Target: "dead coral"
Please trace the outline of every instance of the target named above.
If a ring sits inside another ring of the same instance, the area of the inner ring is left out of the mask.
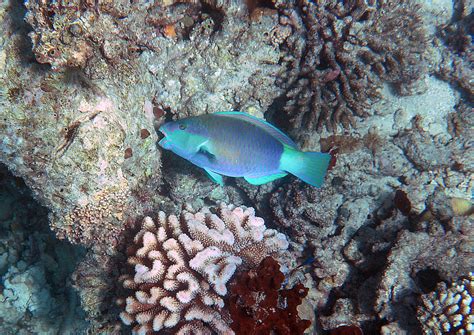
[[[456,3],[454,16],[450,23],[440,28],[438,34],[440,38],[447,47],[443,53],[443,59],[439,69],[435,72],[443,79],[455,84],[465,93],[467,101],[473,104],[474,88],[474,82],[470,79],[474,77],[474,70],[472,66],[474,59],[474,47],[472,41],[472,37],[474,34],[474,14],[472,11],[472,4],[465,0],[458,0]]]
[[[48,2],[26,1],[25,5],[28,10],[25,20],[35,29],[30,33],[33,43],[33,51],[39,63],[49,63],[55,70],[77,67],[84,68],[91,58],[108,61],[113,64],[136,57],[145,49],[160,51],[156,41],[157,37],[169,36],[170,28],[174,31],[174,37],[185,38],[193,25],[200,19],[201,11],[201,5],[198,1],[170,4],[164,3],[133,4],[123,1],[106,1],[96,2],[75,0],[66,2]]]
[[[290,235],[295,240],[303,244],[314,239],[317,236],[328,236],[334,233],[337,228],[334,224],[337,217],[337,211],[340,205],[342,205],[343,196],[334,191],[330,188],[316,189],[314,187],[303,185],[297,181],[288,185],[282,187],[272,194],[270,201],[270,205],[273,217],[276,222],[287,229]],[[284,199],[291,199],[291,201],[284,201]]]
[[[288,91],[287,96],[288,102],[280,119],[289,118],[292,129],[320,129],[324,127],[334,131],[340,126],[347,128],[355,123],[356,117],[365,117],[371,102],[379,98],[379,90],[384,81],[394,84],[401,94],[408,94],[408,86],[424,75],[422,55],[426,45],[426,38],[417,6],[409,1],[366,1],[362,0],[346,1],[327,0],[315,2],[305,0],[296,2],[280,2],[278,7],[282,13],[282,20],[293,28],[295,34],[303,34],[306,43],[302,52],[301,39],[287,40],[286,45],[290,66],[297,66],[297,71],[291,69],[292,77],[285,78],[282,84]],[[297,59],[301,55],[301,61],[291,61],[293,53]],[[303,18],[301,22],[294,18],[299,15]]]
[[[454,231],[444,231],[439,223],[434,221],[429,223],[430,227],[433,231],[429,233],[404,231],[399,234],[398,240],[388,255],[387,266],[382,275],[381,280],[377,288],[377,293],[375,309],[381,319],[393,317],[401,322],[407,327],[411,324],[412,328],[416,321],[410,306],[418,293],[432,290],[440,280],[446,280],[451,281],[461,276],[474,266],[471,247],[472,242],[468,241],[472,235],[472,228],[469,228],[469,220],[464,219],[460,223],[461,227]]]
[[[285,278],[277,261],[270,257],[266,257],[260,264],[258,268],[242,273],[234,279],[230,286],[229,309],[232,320],[231,326],[237,335],[246,334],[252,335],[261,334],[303,334],[305,330],[310,326],[311,322],[307,320],[301,320],[298,314],[297,307],[301,304],[302,300],[308,293],[308,289],[301,284],[297,284],[291,289],[280,289]]]
[[[131,274],[124,275],[121,279],[125,288],[135,292],[125,300],[119,299],[118,303],[124,306],[125,311],[121,313],[121,318],[124,323],[133,326],[134,333],[157,332],[163,330],[170,330],[177,334],[207,334],[213,331],[223,334],[231,334],[223,298],[227,293],[226,285],[239,265],[256,266],[266,255],[277,254],[289,246],[285,236],[265,227],[263,219],[255,216],[254,210],[250,208],[221,205],[214,214],[207,207],[198,212],[183,211],[180,218],[173,215],[167,217],[163,212],[159,212],[156,224],[149,216],[144,219],[142,227],[128,251],[128,262],[134,269]]]
[[[115,297],[115,284],[114,280],[117,276],[117,265],[111,257],[104,255],[99,255],[93,252],[89,252],[73,273],[72,278],[73,287],[77,290],[81,303],[82,307],[87,314],[90,324],[90,330],[92,330],[104,327],[109,328],[116,328],[121,325],[116,320],[117,311],[112,299]],[[99,333],[94,331],[91,333]]]

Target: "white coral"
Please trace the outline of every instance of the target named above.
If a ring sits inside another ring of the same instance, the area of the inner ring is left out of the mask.
[[[163,212],[159,212],[156,224],[149,216],[143,220],[142,228],[134,239],[135,247],[127,262],[135,268],[134,275],[126,275],[122,278],[124,287],[134,290],[136,294],[125,299],[125,311],[121,313],[121,320],[128,325],[134,325],[133,332],[137,335],[169,328],[179,334],[209,334],[215,332],[222,334],[234,334],[228,324],[227,315],[222,297],[227,293],[226,285],[240,264],[255,266],[265,257],[286,249],[288,245],[285,235],[271,229],[266,229],[263,219],[256,217],[253,208],[240,207],[221,205],[214,214],[208,207],[195,213],[187,210],[182,212],[180,219],[173,215],[167,217]]]
[[[440,283],[436,291],[422,296],[423,305],[418,310],[418,318],[426,333],[438,335],[447,333],[458,334],[472,334],[474,330],[474,317],[472,313],[474,306],[473,298],[474,290],[474,276],[471,272],[468,277],[461,280],[448,288],[445,283]]]

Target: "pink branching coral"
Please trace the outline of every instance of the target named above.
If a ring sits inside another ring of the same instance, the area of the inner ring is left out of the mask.
[[[221,205],[214,214],[208,207],[196,212],[184,210],[179,217],[159,212],[156,222],[148,216],[143,220],[142,228],[134,238],[134,245],[128,249],[128,264],[134,267],[133,274],[124,275],[121,279],[125,288],[133,290],[134,294],[119,303],[125,306],[125,311],[119,315],[125,324],[133,326],[133,332],[137,334],[147,334],[167,329],[174,334],[208,334],[215,332],[222,334],[234,334],[229,325],[229,316],[224,304],[223,298],[227,293],[226,284],[233,275],[238,265],[257,266],[266,256],[278,253],[289,246],[285,236],[272,229],[266,229],[263,219],[256,217],[254,209],[250,208]]]

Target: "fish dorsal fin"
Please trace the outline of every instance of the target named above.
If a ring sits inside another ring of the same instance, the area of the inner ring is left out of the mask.
[[[225,112],[217,112],[213,114],[236,118],[253,124],[264,130],[273,136],[281,142],[293,148],[297,149],[297,145],[293,142],[294,141],[290,138],[280,130],[274,126],[262,119],[260,119],[249,114],[243,112],[231,111],[227,111]]]

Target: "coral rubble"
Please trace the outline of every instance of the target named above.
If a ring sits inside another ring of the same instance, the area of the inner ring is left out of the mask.
[[[468,277],[455,282],[449,287],[443,282],[438,285],[435,291],[422,296],[422,304],[418,309],[418,318],[425,333],[439,335],[448,333],[463,334],[468,334],[474,332],[474,318],[472,312],[474,305],[473,297],[474,293],[474,277],[471,272]]]
[[[232,321],[231,326],[237,335],[246,334],[303,334],[305,330],[310,326],[311,322],[307,320],[301,320],[298,314],[297,306],[301,304],[303,298],[307,295],[308,291],[302,284],[298,284],[290,289],[281,289],[285,276],[281,273],[279,264],[272,257],[265,257],[257,268],[251,270],[240,274],[230,283],[229,310]]]
[[[263,219],[256,217],[252,208],[221,205],[214,214],[208,207],[194,213],[185,209],[179,218],[173,215],[169,216],[160,211],[155,223],[149,216],[143,220],[142,228],[135,237],[133,246],[128,249],[128,264],[134,267],[133,273],[124,275],[121,279],[125,288],[132,290],[133,294],[124,300],[120,299],[118,303],[124,305],[125,311],[119,315],[126,325],[132,325],[134,333],[143,333],[150,331],[170,330],[178,334],[185,334],[191,332],[208,333],[212,330],[222,334],[232,334],[228,324],[228,317],[223,298],[227,293],[227,283],[239,266],[255,266],[267,255],[277,254],[289,246],[285,236],[265,227]]]
[[[310,1],[279,1],[278,6],[282,12],[282,20],[294,30],[293,34],[301,34],[301,39],[287,39],[288,58],[296,57],[290,63],[290,76],[283,83],[287,90],[287,101],[283,116],[274,116],[279,119],[288,118],[295,135],[304,130],[321,129],[325,127],[335,131],[340,127],[354,126],[357,117],[366,117],[371,103],[380,98],[380,89],[384,81],[394,85],[400,94],[409,94],[409,86],[424,75],[423,55],[427,40],[418,6],[409,1],[347,1],[325,0],[316,2]]]

